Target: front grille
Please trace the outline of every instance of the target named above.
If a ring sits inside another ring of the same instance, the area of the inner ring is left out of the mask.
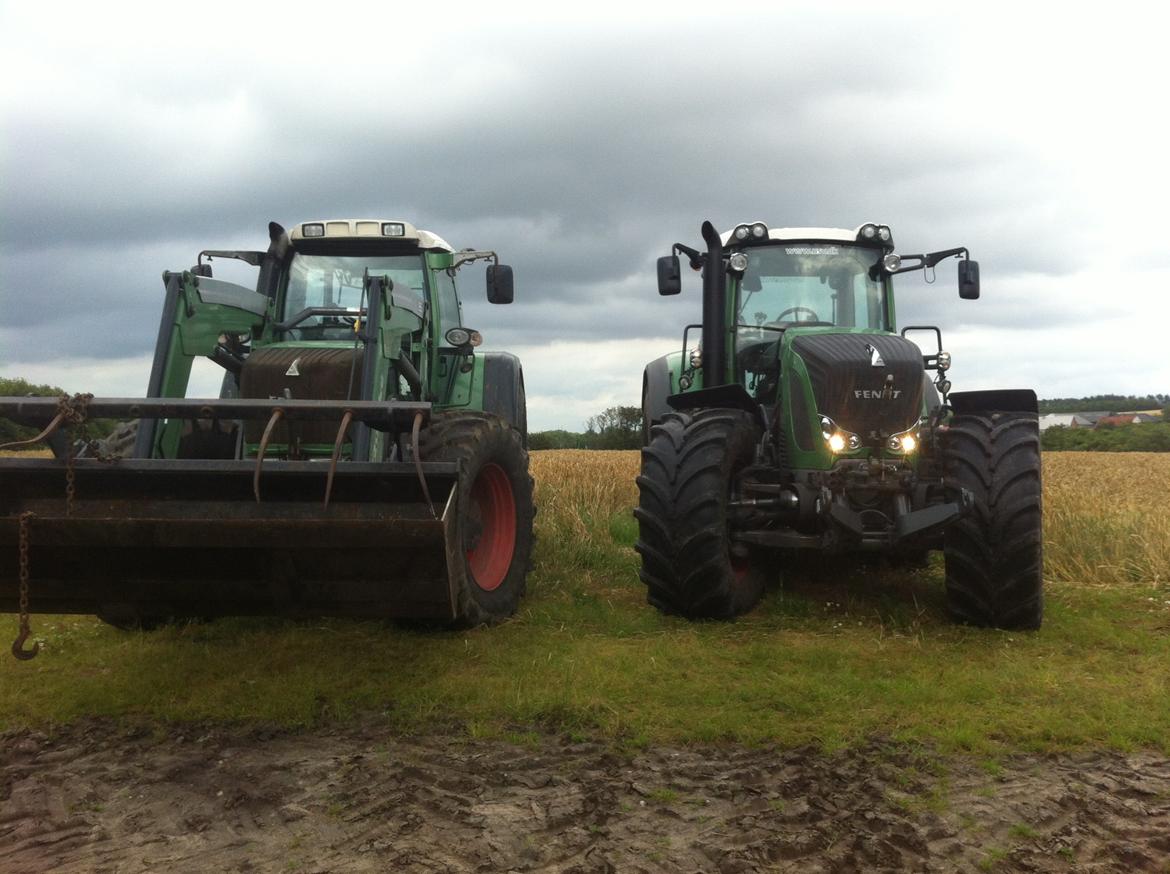
[[[267,347],[254,350],[246,360],[240,375],[240,396],[246,398],[291,398],[301,400],[331,400],[340,401],[360,399],[360,390],[363,350],[342,348],[284,347]],[[337,422],[297,422],[292,425],[292,434],[288,422],[279,423],[270,439],[272,443],[285,444],[297,439],[302,443],[333,444],[341,417],[339,413]],[[245,425],[245,441],[253,443],[259,442],[266,422],[248,421]]]
[[[842,428],[868,438],[895,433],[913,427],[921,412],[924,368],[921,351],[913,343],[894,335],[842,333],[805,335],[794,339],[793,348],[803,361],[808,372],[819,413],[830,417]],[[882,363],[875,368],[873,353],[866,346],[876,349]]]

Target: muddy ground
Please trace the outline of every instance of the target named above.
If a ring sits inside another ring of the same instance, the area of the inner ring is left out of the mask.
[[[628,753],[603,744],[535,736],[522,745],[449,736],[395,738],[376,724],[299,733],[211,728],[131,730],[96,721],[50,735],[26,731],[0,735],[0,872],[406,871],[411,872],[516,871],[568,872],[913,871],[990,870],[1049,871],[1170,871],[1170,759],[1150,753],[1019,757],[989,762],[882,743],[840,754],[727,746],[661,747]]]

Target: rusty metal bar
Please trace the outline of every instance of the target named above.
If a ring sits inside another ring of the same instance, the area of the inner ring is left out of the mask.
[[[273,411],[264,431],[258,448],[253,483],[253,490],[256,502],[259,503],[261,499],[259,486],[261,470],[269,441],[275,427],[283,416],[284,412],[282,408],[278,407]]]
[[[66,412],[60,412],[39,434],[32,438],[26,440],[7,443],[0,446],[0,450],[8,450],[23,446],[32,446],[45,440],[55,432],[66,417]]]
[[[354,420],[380,430],[407,429],[418,412],[429,418],[431,403],[410,401],[348,401],[230,398],[216,399],[162,398],[95,398],[88,402],[87,411],[90,418],[132,419],[137,418],[196,419],[267,419],[279,407],[287,420],[302,421],[335,419],[340,411],[351,410]],[[26,424],[50,423],[60,412],[58,398],[0,397],[0,417]]]
[[[328,508],[332,491],[332,487],[343,442],[353,418],[351,410],[347,410],[344,414],[335,440],[328,473],[323,507]]]

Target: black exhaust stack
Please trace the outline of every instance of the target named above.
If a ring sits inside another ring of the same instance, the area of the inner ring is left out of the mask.
[[[703,317],[701,337],[702,347],[702,366],[703,385],[706,390],[721,385],[725,382],[726,364],[726,347],[727,327],[725,323],[726,305],[726,284],[723,266],[723,249],[719,233],[708,220],[702,224],[701,233],[707,245],[707,255],[703,284]]]

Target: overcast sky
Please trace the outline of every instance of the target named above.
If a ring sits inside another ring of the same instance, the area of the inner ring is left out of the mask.
[[[903,253],[966,245],[982,267],[983,299],[960,301],[950,261],[929,286],[916,273],[898,278],[898,321],[941,325],[956,389],[1032,386],[1042,397],[1170,391],[1170,277],[1167,14],[1155,5],[1098,4],[1089,12],[1029,11],[1027,4],[674,4],[633,16],[634,5],[581,4],[582,12],[502,5],[414,4],[87,4],[63,13],[56,4],[0,3],[0,373],[100,395],[143,394],[162,301],[161,270],[189,268],[200,248],[264,248],[267,223],[350,216],[402,218],[440,234],[457,247],[495,248],[516,271],[516,302],[508,308],[487,305],[479,274],[463,287],[465,320],[485,333],[487,347],[514,350],[524,361],[532,429],[579,428],[607,405],[638,403],[643,364],[681,344],[682,326],[700,319],[698,278],[677,298],[657,297],[653,262],[676,241],[697,245],[704,218],[723,228],[759,218],[771,225],[852,227],[869,220],[890,224]],[[211,364],[198,377],[206,391],[218,382]]]

